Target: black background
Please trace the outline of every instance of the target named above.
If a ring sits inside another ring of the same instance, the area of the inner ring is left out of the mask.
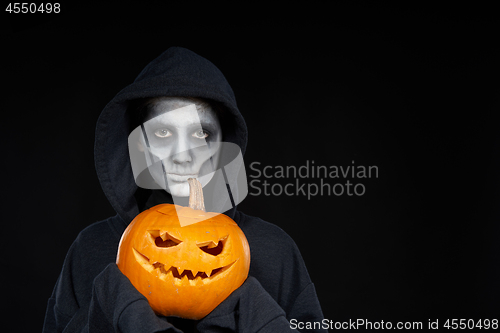
[[[3,323],[17,323],[20,332],[41,330],[46,305],[68,249],[79,232],[88,225],[114,214],[100,187],[93,164],[93,138],[97,117],[108,101],[135,78],[143,67],[170,46],[183,46],[212,61],[228,78],[249,128],[249,143],[245,159],[248,176],[256,175],[248,166],[254,161],[273,166],[301,165],[314,160],[315,165],[377,165],[380,177],[360,181],[367,187],[364,196],[263,196],[248,196],[239,209],[278,225],[294,239],[302,253],[327,319],[338,321],[362,318],[374,321],[422,321],[452,318],[500,318],[499,178],[498,87],[500,50],[498,41],[499,21],[493,8],[450,5],[393,4],[370,2],[336,2],[330,6],[303,5],[269,8],[263,4],[251,3],[232,7],[196,6],[177,7],[156,1],[110,1],[63,4],[61,14],[2,14],[2,177],[2,309]],[[318,183],[318,178],[303,182]]]

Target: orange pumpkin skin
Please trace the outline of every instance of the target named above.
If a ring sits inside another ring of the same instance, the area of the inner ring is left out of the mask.
[[[235,222],[224,214],[212,213],[169,204],[161,204],[144,211],[135,218],[125,230],[120,241],[116,263],[123,274],[127,276],[136,289],[147,298],[155,313],[165,316],[176,316],[195,320],[203,318],[225,299],[245,281],[248,275],[250,263],[250,249],[245,235]],[[179,218],[184,222],[182,227]]]

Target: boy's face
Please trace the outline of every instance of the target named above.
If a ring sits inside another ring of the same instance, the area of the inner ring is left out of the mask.
[[[204,187],[212,178],[217,169],[220,144],[222,137],[221,127],[215,112],[209,108],[202,111],[197,110],[195,104],[173,99],[163,99],[153,105],[151,112],[159,115],[143,123],[143,133],[140,144],[146,153],[150,172],[156,183],[174,196],[184,197],[189,196],[188,178],[197,178]]]

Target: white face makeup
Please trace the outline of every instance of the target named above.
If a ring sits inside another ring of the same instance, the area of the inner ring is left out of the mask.
[[[204,187],[211,180],[218,165],[220,143],[222,136],[220,123],[214,111],[209,107],[202,110],[197,110],[196,105],[190,102],[174,98],[162,98],[155,103],[151,111],[159,115],[143,123],[140,144],[145,153],[151,175],[158,185],[174,196],[185,197],[189,196],[188,178],[197,178]]]

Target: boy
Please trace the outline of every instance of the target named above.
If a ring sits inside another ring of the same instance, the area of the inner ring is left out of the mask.
[[[243,156],[247,142],[247,129],[231,88],[220,71],[209,61],[186,49],[176,47],[170,48],[146,66],[133,83],[118,93],[102,112],[96,127],[95,156],[96,170],[103,190],[117,214],[111,218],[92,224],[81,232],[69,250],[60,275],[48,304],[43,332],[181,332],[243,331],[248,332],[291,332],[289,320],[294,319],[298,322],[321,322],[323,316],[315,291],[299,251],[291,238],[281,229],[256,217],[249,216],[237,210],[237,204],[245,193],[237,166],[236,172],[216,173],[230,164],[221,151],[222,143],[239,148],[239,153],[230,156]],[[200,177],[205,191],[211,187],[211,206],[235,220],[244,232],[250,245],[251,262],[248,280],[202,320],[196,321],[172,317],[167,318],[155,315],[147,301],[118,269],[115,263],[119,240],[127,225],[143,210],[161,203],[181,203],[186,194],[185,178],[194,175]],[[214,184],[222,180],[227,194]],[[140,140],[128,141],[135,132]],[[137,157],[142,154],[146,160],[138,163]]]

